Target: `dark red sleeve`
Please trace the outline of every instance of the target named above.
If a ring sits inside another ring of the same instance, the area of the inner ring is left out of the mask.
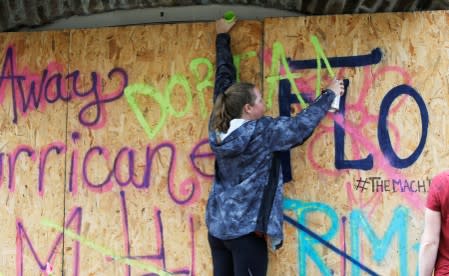
[[[441,200],[440,196],[442,191],[442,189],[448,180],[448,175],[447,173],[443,173],[438,175],[433,178],[431,183],[429,192],[427,198],[426,207],[434,211],[442,212],[441,211]]]

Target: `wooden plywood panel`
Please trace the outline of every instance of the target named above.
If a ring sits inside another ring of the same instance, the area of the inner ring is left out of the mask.
[[[0,140],[0,215],[2,226],[0,237],[2,247],[0,253],[0,275],[38,275],[48,261],[60,268],[62,261],[62,236],[45,226],[43,220],[50,219],[61,225],[64,218],[65,135],[66,129],[67,92],[65,78],[68,60],[67,51],[69,41],[68,32],[47,32],[43,33],[1,33],[0,48],[2,69],[0,79],[0,99],[1,103],[0,116],[1,127]]]
[[[2,106],[1,160],[2,170],[0,199],[4,206],[0,212],[6,230],[2,232],[1,273],[31,275],[42,273],[37,258],[42,264],[49,258],[56,270],[72,275],[137,275],[164,270],[192,275],[211,274],[211,264],[204,220],[204,211],[213,171],[213,162],[206,140],[214,71],[214,23],[139,26],[71,31],[54,33],[2,34],[2,75],[0,87]],[[261,86],[262,78],[260,56],[264,57],[263,69],[265,101],[270,105],[269,114],[278,116],[280,103],[276,95],[289,84],[298,89],[305,100],[313,100],[317,77],[316,52],[310,41],[310,35],[316,35],[336,74],[349,80],[344,113],[329,115],[306,143],[290,152],[293,181],[286,186],[285,212],[293,220],[285,224],[285,241],[282,250],[270,254],[269,275],[377,273],[391,275],[415,274],[417,259],[417,245],[422,228],[422,209],[430,178],[445,168],[447,137],[446,117],[448,52],[447,31],[440,27],[448,24],[448,12],[284,18],[267,19],[264,23],[262,53],[262,23],[253,21],[238,22],[231,33],[241,80],[254,82]],[[35,91],[43,91],[38,108],[20,112],[19,82],[27,92],[35,79]],[[323,69],[319,83],[324,87],[331,78]],[[57,238],[65,225],[64,248]],[[343,127],[335,133],[334,121]],[[283,62],[289,62],[289,67],[276,66]],[[299,104],[286,107],[301,110]],[[10,79],[12,69],[17,79]],[[44,188],[39,195],[39,182]],[[64,253],[64,268],[60,260]]]
[[[120,275],[127,272],[136,275],[164,270],[169,272],[195,275],[210,274],[211,266],[204,216],[205,206],[213,172],[213,162],[207,142],[207,120],[212,107],[212,90],[215,67],[215,23],[158,25],[71,31],[70,63],[72,71],[79,70],[80,74],[77,90],[86,91],[92,87],[92,71],[98,78],[98,93],[103,100],[102,109],[91,107],[80,117],[83,108],[95,99],[93,93],[70,103],[68,115],[69,153],[77,157],[66,165],[74,170],[66,176],[72,181],[66,194],[67,210],[79,210],[82,214],[79,260],[71,243],[78,239],[67,237],[65,253],[65,271],[70,275],[77,269],[84,274],[109,275]],[[238,27],[232,34],[234,53],[240,55],[241,79],[261,83],[261,76],[258,56],[261,45],[261,22],[238,22]]]
[[[313,34],[317,37],[337,76],[347,78],[349,82],[345,104],[345,112],[327,116],[311,138],[303,145],[291,151],[293,181],[286,188],[288,199],[285,204],[287,215],[323,239],[318,240],[288,223],[286,227],[287,236],[297,238],[285,253],[288,264],[281,262],[272,265],[272,273],[281,274],[293,261],[297,274],[306,273],[311,275],[334,272],[339,275],[375,272],[384,275],[408,275],[417,273],[417,249],[423,225],[423,208],[430,180],[437,172],[446,169],[447,149],[446,104],[449,99],[446,92],[448,83],[447,72],[448,64],[444,57],[448,55],[447,30],[440,27],[448,24],[449,16],[448,12],[412,13],[285,18],[266,19],[264,26],[264,87],[266,98],[274,94],[272,112],[278,114],[279,104],[276,97],[289,83],[298,88],[303,98],[313,99],[318,77],[323,88],[332,79],[324,68],[319,78],[317,72],[316,51],[310,39]],[[272,71],[283,59],[275,59],[283,50],[290,66]],[[291,252],[296,255],[294,260],[288,257]],[[334,122],[342,128],[336,132]],[[378,50],[383,56],[376,60]],[[280,75],[287,79],[278,81]],[[302,109],[292,104],[296,110]]]

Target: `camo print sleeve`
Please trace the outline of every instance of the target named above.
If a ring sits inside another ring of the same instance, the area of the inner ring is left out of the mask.
[[[233,58],[230,46],[230,38],[229,34],[225,33],[221,33],[216,36],[216,69],[214,89],[214,102],[219,93],[222,93],[234,83],[236,82],[236,71],[235,67],[233,63]]]
[[[278,151],[287,150],[302,142],[311,135],[322,119],[326,115],[335,96],[333,92],[329,90],[325,90],[316,100],[305,109],[293,117],[278,117],[270,122],[265,133],[266,137],[266,140],[273,151]]]

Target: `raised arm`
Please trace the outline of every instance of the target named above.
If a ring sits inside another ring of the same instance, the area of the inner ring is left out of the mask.
[[[216,39],[216,69],[214,89],[214,98],[213,96],[214,103],[217,96],[222,93],[233,84],[236,80],[236,71],[235,67],[233,63],[233,58],[230,45],[231,38],[228,32],[229,32],[235,23],[236,22],[228,23],[223,19],[216,20],[216,30],[217,34]]]
[[[279,151],[288,150],[293,147],[304,142],[304,140],[310,136],[323,118],[327,113],[335,96],[333,92],[329,90],[325,90],[316,100],[305,109],[293,117],[279,117],[273,120],[267,129],[268,131],[267,136],[268,144],[273,151]]]
[[[313,132],[320,122],[328,112],[336,94],[342,95],[344,92],[343,80],[334,79],[330,85],[323,92],[318,98],[305,109],[293,117],[279,117],[271,122],[268,128],[269,132],[267,137],[270,146],[273,151],[279,151],[288,150],[293,147],[304,142]]]

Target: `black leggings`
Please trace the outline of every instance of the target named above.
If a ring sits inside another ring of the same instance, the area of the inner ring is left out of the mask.
[[[212,256],[213,264],[213,276],[266,276],[267,271],[268,259],[267,244],[265,238],[257,236],[253,233],[251,233],[241,237],[229,240],[222,240],[208,234],[208,238]]]

